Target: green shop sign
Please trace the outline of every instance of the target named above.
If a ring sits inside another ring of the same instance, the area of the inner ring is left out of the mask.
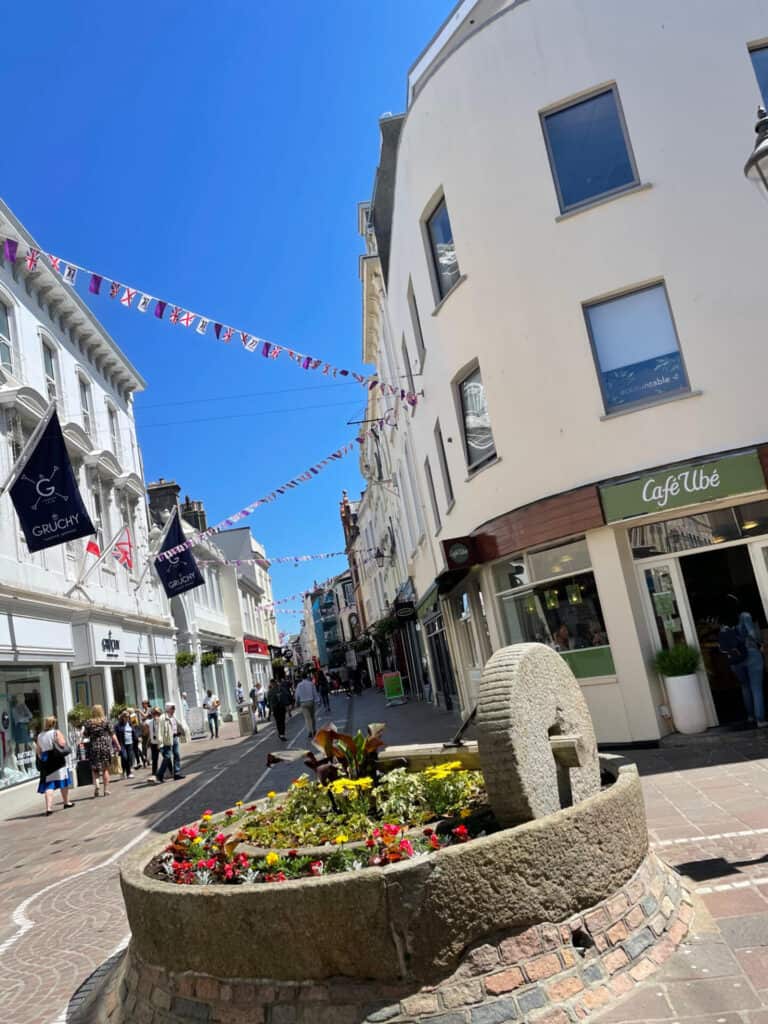
[[[757,453],[752,451],[702,463],[676,466],[654,471],[627,482],[601,487],[600,491],[606,523],[630,518],[685,507],[732,496],[764,490],[766,482]]]

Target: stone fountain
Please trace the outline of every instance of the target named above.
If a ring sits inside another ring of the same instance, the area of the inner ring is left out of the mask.
[[[490,804],[503,830],[424,858],[388,866],[273,885],[184,887],[152,879],[144,871],[160,844],[139,851],[124,864],[120,877],[132,938],[126,954],[91,1007],[92,1020],[107,1024],[188,1024],[193,1021],[235,1024],[497,1024],[516,1021],[562,1024],[583,1019],[652,974],[668,958],[687,932],[693,909],[678,876],[650,853],[640,780],[635,767],[598,756],[592,722],[579,686],[565,662],[547,647],[527,643],[498,651],[487,663],[481,681],[477,717],[478,745],[441,752],[428,747],[428,760],[480,758]],[[413,761],[424,762],[424,752],[412,747]]]

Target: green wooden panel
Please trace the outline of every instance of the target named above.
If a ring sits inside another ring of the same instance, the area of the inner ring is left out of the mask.
[[[595,648],[587,648],[573,651],[561,652],[561,657],[566,661],[577,678],[586,678],[615,675],[615,667],[609,645]]]

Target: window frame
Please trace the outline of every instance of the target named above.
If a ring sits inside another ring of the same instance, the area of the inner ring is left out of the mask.
[[[10,365],[5,364],[0,356],[0,371],[11,376],[16,376],[16,369],[18,357],[15,338],[17,334],[15,317],[16,311],[16,302],[6,293],[5,289],[0,288],[0,304],[5,308],[8,327],[8,336],[0,334],[0,345],[8,347]]]
[[[58,401],[60,397],[60,376],[58,362],[58,351],[57,347],[47,336],[41,333],[40,338],[44,377],[46,389],[46,393],[49,401]],[[51,365],[53,372],[52,376],[48,373],[48,369],[46,365],[46,353],[50,356]]]
[[[493,441],[493,449],[484,457],[471,465],[469,458],[469,448],[466,437],[466,428],[462,386],[470,376],[477,372],[480,376],[487,403],[487,392],[483,379],[479,360],[475,359],[463,367],[454,378],[452,384],[454,398],[456,405],[458,423],[461,435],[467,473],[470,478],[480,470],[498,459],[498,453],[492,427],[490,428]]]
[[[402,333],[401,352],[406,381],[408,386],[408,390],[410,394],[415,394],[415,386],[412,368],[405,333]],[[411,407],[411,417],[415,414],[416,408],[416,404]]]
[[[419,372],[422,372],[426,356],[426,347],[424,341],[422,326],[412,278],[409,275],[406,297],[416,349],[419,360]]]
[[[447,454],[439,418],[435,422],[433,433],[438,462],[442,475],[444,495],[446,500],[446,514],[448,514],[455,504],[455,496],[451,477],[447,459]]]
[[[586,91],[551,105],[539,111],[539,118],[560,213],[563,215],[587,208],[636,188],[642,184],[639,174],[617,83],[613,81],[596,86]],[[560,183],[557,167],[547,128],[547,119],[568,109],[597,98],[608,92],[613,94],[616,110],[624,141],[628,160],[633,174],[632,181],[592,196],[575,203],[565,204]]]
[[[110,401],[106,400],[108,434],[112,452],[118,460],[122,458],[122,451],[120,435],[120,426],[118,410],[114,404]],[[113,437],[113,423],[115,428]]]
[[[80,413],[83,423],[83,427],[84,431],[94,444],[95,443],[94,434],[95,423],[94,422],[93,403],[92,398],[93,394],[90,381],[83,373],[78,371],[77,375],[78,381],[78,394],[80,409]]]
[[[430,456],[426,456],[423,463],[424,474],[432,508],[433,515],[435,522],[435,536],[442,530],[442,523],[434,483],[429,457]]]
[[[603,406],[603,415],[608,417],[638,410],[692,395],[693,390],[678,331],[665,279],[660,279],[629,287],[617,292],[582,302],[582,310]],[[640,293],[657,289],[661,287],[665,298],[672,328],[677,344],[681,367],[687,386],[677,390],[665,392],[654,397],[645,398],[610,408],[607,402],[603,379],[603,372],[600,366],[594,334],[588,313],[589,308],[619,301]]]
[[[440,306],[462,281],[462,274],[457,254],[456,259],[457,276],[451,285],[443,291],[441,277],[430,225],[438,213],[441,207],[444,207],[451,230],[451,238],[456,252],[456,243],[454,230],[444,191],[440,189],[432,198],[425,209],[421,221],[422,232],[424,241],[436,308]]]

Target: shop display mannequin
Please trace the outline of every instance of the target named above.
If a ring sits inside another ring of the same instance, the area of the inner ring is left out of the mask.
[[[24,697],[16,696],[11,708],[12,731],[17,769],[28,774],[35,773],[35,760],[33,754],[32,738],[30,732],[30,725],[33,715],[26,703]]]

